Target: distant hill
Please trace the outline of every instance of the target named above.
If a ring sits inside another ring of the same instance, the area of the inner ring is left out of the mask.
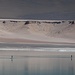
[[[0,37],[3,38],[12,38],[16,39],[14,38],[23,39],[38,41],[42,41],[53,42],[70,42],[72,43],[73,42],[74,44],[75,40],[75,21],[73,20],[26,20],[12,19],[1,19],[0,22]]]

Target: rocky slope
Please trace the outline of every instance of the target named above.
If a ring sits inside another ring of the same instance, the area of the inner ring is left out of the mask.
[[[54,41],[52,42],[57,41],[58,43],[59,38],[63,43],[62,39],[66,39],[64,41],[65,43],[67,39],[67,42],[70,40],[74,41],[75,39],[75,21],[73,20],[20,20],[8,19],[10,20],[2,19],[4,20],[0,20],[0,37],[7,38],[19,38],[26,39],[35,40],[39,41],[37,40],[42,41],[40,40],[44,41],[48,41],[50,42]],[[51,39],[52,37],[52,41]]]

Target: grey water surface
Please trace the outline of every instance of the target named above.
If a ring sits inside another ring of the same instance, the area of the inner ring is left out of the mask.
[[[56,44],[16,44],[4,43],[0,43],[0,75],[75,75],[75,45],[69,44],[64,45],[60,44],[62,45]],[[40,50],[44,50],[45,51],[40,51]],[[53,49],[51,48],[56,48],[54,49]],[[35,50],[36,48],[37,50],[37,51]],[[47,49],[48,47],[48,51]],[[23,52],[22,50],[23,48]],[[53,51],[54,50],[54,53]]]
[[[0,58],[0,75],[75,75],[75,58],[71,57],[67,57],[65,56],[64,58],[60,57],[23,57],[19,58],[21,57],[17,58],[13,58],[13,57],[9,59],[10,58],[4,58],[6,59]]]

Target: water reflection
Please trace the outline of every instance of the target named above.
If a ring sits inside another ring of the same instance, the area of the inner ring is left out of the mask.
[[[37,57],[32,57],[18,58],[16,59],[12,57],[14,56],[11,56],[11,59],[0,59],[0,75],[75,75],[75,60],[71,55],[71,58],[47,58],[43,57],[45,58]]]

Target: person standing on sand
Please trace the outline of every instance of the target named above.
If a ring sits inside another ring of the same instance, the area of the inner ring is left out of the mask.
[[[71,54],[71,60],[72,62],[72,57],[73,57]]]

